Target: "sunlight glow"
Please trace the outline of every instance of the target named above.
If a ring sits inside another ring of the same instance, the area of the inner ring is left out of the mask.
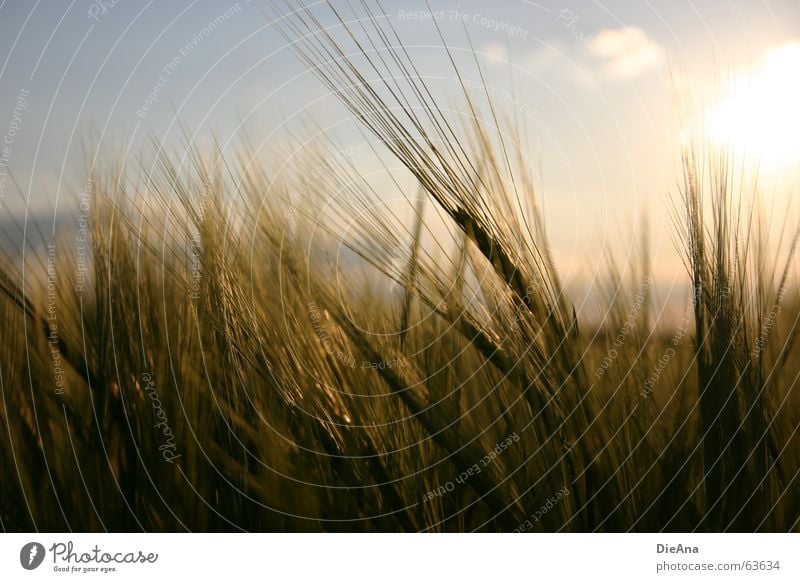
[[[712,139],[720,145],[731,146],[737,154],[745,155],[756,160],[764,167],[769,168],[800,161],[800,42],[790,42],[767,52],[761,68],[749,75],[747,80],[738,79],[733,83],[730,91],[710,111],[707,128]]]

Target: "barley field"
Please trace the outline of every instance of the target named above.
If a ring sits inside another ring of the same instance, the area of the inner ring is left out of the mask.
[[[597,245],[591,302],[564,279],[548,238],[552,228],[572,218],[544,212],[549,192],[538,185],[531,144],[536,128],[500,98],[470,82],[483,77],[478,60],[460,53],[449,58],[450,93],[443,101],[376,2],[320,5],[266,5],[292,52],[351,114],[364,152],[380,167],[364,169],[309,113],[288,146],[239,140],[234,149],[198,145],[185,127],[185,149],[160,145],[73,161],[88,177],[60,210],[58,228],[35,221],[6,228],[0,273],[0,526],[4,531],[645,532],[800,532],[800,435],[797,256],[799,215],[793,210],[770,212],[758,183],[743,181],[741,160],[697,135],[673,151],[679,177],[650,208],[664,210],[682,266],[679,309],[663,310],[646,224],[633,232],[630,254]],[[29,243],[24,252],[9,245],[16,231]],[[368,176],[375,170],[386,178],[378,187]]]

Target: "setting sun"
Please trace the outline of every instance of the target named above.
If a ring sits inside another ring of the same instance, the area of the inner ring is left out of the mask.
[[[736,153],[751,156],[765,166],[771,167],[800,160],[800,48],[800,42],[791,42],[768,51],[760,68],[735,80],[729,91],[711,110],[708,121],[708,129],[712,139],[719,144],[731,146]]]

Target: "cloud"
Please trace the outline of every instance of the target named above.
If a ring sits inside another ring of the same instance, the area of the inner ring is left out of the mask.
[[[587,87],[592,86],[605,80],[630,80],[643,74],[661,67],[666,62],[666,50],[638,27],[623,27],[616,29],[602,29],[593,34],[585,34],[577,29],[568,30],[573,38],[569,43],[559,39],[553,39],[531,52],[524,64],[534,74],[547,75]]]
[[[607,63],[607,68],[610,75],[617,78],[628,79],[638,76],[661,65],[665,59],[665,50],[638,27],[624,27],[617,29],[603,29],[597,32],[588,43],[588,47],[593,54],[604,59]]]
[[[480,52],[484,54],[489,63],[494,64],[499,64],[508,63],[509,57],[506,45],[494,42],[496,43],[489,43],[484,45],[480,48]]]

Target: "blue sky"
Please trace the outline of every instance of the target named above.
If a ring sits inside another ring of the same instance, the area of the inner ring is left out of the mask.
[[[272,24],[272,9],[264,2],[140,2],[131,0],[17,1],[0,2],[0,134],[14,133],[3,162],[20,187],[6,180],[0,201],[0,217],[50,214],[79,188],[86,176],[85,148],[99,145],[100,152],[140,152],[151,137],[178,147],[183,140],[181,123],[197,132],[198,142],[209,145],[211,129],[231,149],[244,130],[255,143],[284,141],[286,119],[303,108],[323,125],[347,126],[349,116],[292,55]],[[693,80],[701,92],[713,88],[715,75],[757,63],[767,49],[800,39],[800,4],[795,0],[713,0],[701,2],[546,1],[446,2],[431,0],[431,7],[449,45],[460,55],[468,45],[464,27],[479,53],[488,81],[502,100],[514,80],[516,102],[506,104],[524,112],[539,142],[545,196],[556,248],[563,253],[579,253],[601,240],[627,237],[643,207],[658,217],[664,214],[664,197],[674,185],[677,135],[667,76],[671,69]],[[423,1],[383,2],[383,8],[425,73],[446,87],[452,83],[439,38]],[[671,244],[656,220],[657,246],[667,252]]]

